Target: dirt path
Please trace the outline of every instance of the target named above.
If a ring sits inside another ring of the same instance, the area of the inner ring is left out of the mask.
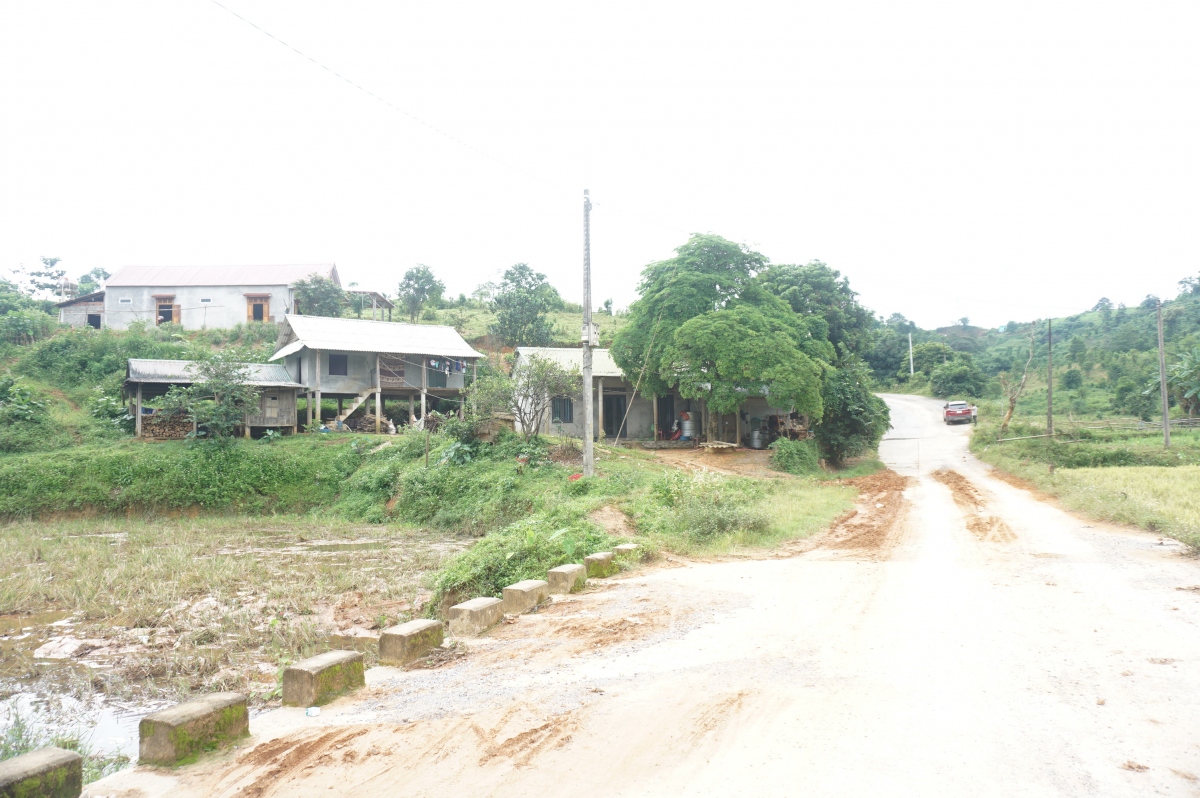
[[[254,719],[252,744],[196,767],[170,773],[139,769],[96,783],[84,794],[121,796],[480,795],[517,796],[585,791],[590,795],[1049,796],[1200,795],[1200,590],[1200,564],[1147,534],[1085,523],[988,474],[966,451],[967,428],[944,428],[930,399],[888,396],[896,427],[881,448],[882,457],[908,482],[879,485],[877,505],[905,496],[881,533],[835,531],[814,548],[787,559],[675,564],[618,580],[468,644],[468,656],[433,670],[374,669],[366,693],[331,705],[315,719],[289,708]]]

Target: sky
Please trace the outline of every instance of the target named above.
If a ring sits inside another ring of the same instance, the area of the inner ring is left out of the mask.
[[[545,274],[569,301],[582,296],[582,191],[592,192],[593,296],[624,307],[636,298],[640,271],[701,231],[747,244],[777,263],[824,262],[848,276],[863,303],[879,314],[901,313],[925,327],[945,326],[964,316],[982,327],[1079,312],[1103,296],[1132,305],[1150,293],[1173,298],[1180,278],[1200,273],[1200,46],[1200,6],[1193,2],[1009,2],[990,6],[957,2],[526,3],[270,2],[195,0],[105,3],[43,1],[0,5],[0,273],[56,255],[72,275],[131,264],[337,263],[343,282],[392,293],[407,268],[428,265],[456,296],[524,261]]]

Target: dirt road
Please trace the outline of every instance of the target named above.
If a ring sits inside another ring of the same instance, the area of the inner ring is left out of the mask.
[[[885,461],[910,480],[898,526],[871,550],[829,544],[787,559],[688,564],[646,571],[500,628],[453,665],[426,671],[375,669],[367,692],[306,719],[301,710],[281,710],[254,720],[254,746],[173,774],[138,769],[92,785],[90,796],[343,795],[590,795],[1041,796],[1200,795],[1200,589],[1200,564],[1152,535],[1084,522],[988,475],[966,450],[967,429],[943,426],[938,403],[915,397],[888,396],[895,426],[880,450]],[[883,493],[866,500],[886,506],[900,498]]]

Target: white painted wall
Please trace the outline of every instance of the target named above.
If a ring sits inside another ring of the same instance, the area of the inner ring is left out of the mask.
[[[286,285],[204,287],[186,286],[118,287],[105,289],[105,326],[117,329],[125,329],[134,321],[141,320],[151,324],[156,323],[157,301],[152,296],[156,294],[175,294],[174,304],[181,306],[181,324],[188,330],[211,329],[226,329],[247,321],[247,294],[270,294],[269,316],[281,321],[284,314],[291,311],[294,299],[291,287]]]

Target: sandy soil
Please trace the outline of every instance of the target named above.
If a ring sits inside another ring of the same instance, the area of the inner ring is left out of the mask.
[[[316,719],[290,708],[255,717],[248,745],[173,773],[139,768],[96,783],[84,792],[89,796],[528,795],[586,791],[590,795],[1049,796],[1200,795],[1200,563],[1149,534],[1084,522],[991,475],[966,450],[967,429],[942,426],[938,403],[918,397],[888,396],[896,426],[880,451],[892,469],[831,532],[791,557],[706,563],[679,561],[619,579],[461,645],[467,654],[431,669],[372,669],[367,691],[329,706]]]

